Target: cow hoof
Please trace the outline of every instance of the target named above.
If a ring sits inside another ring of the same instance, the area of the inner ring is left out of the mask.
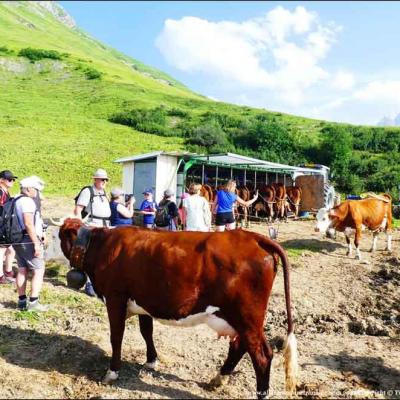
[[[229,375],[222,375],[219,373],[209,382],[208,387],[210,390],[215,389],[224,385],[228,382],[229,378]]]
[[[103,384],[109,385],[111,384],[118,379],[119,373],[118,371],[113,371],[109,369],[108,369],[105,376],[102,381]]]
[[[158,360],[157,359],[152,362],[147,362],[144,364],[144,368],[152,370],[155,370],[158,364]]]

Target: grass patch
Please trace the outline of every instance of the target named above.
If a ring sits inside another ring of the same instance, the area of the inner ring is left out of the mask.
[[[393,228],[400,229],[400,219],[397,219],[393,218]]]

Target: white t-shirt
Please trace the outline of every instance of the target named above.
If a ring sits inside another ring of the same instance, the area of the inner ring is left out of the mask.
[[[24,196],[15,201],[15,210],[22,229],[26,229],[24,222],[23,213],[32,213],[34,216],[35,231],[38,237],[41,238],[43,237],[43,222],[39,211],[36,206],[35,201],[30,197]]]
[[[94,193],[93,203],[90,203],[90,192],[89,188],[83,189],[77,201],[77,205],[85,207],[85,210],[88,214],[104,218],[109,218],[111,215],[111,211],[110,207],[109,202],[103,190],[97,190],[95,186],[92,186]],[[103,220],[89,217],[89,218],[93,223],[97,223],[102,226],[103,224]],[[93,211],[91,210],[91,206],[93,206]]]
[[[205,198],[197,194],[195,194],[183,200],[183,206],[186,210],[186,231],[201,231],[208,232],[211,224],[211,214],[209,205]]]

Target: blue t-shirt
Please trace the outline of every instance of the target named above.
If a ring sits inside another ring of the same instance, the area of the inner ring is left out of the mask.
[[[223,190],[219,190],[221,191],[217,191],[218,205],[217,209],[217,213],[233,212],[233,205],[237,198],[237,194],[233,192],[227,192]]]
[[[154,201],[144,200],[141,205],[140,208],[141,211],[153,211],[153,208],[157,209],[157,206],[155,202]],[[143,217],[143,223],[146,224],[153,224],[154,222],[154,214],[152,215],[146,215],[146,213]]]
[[[110,222],[111,226],[129,225],[133,225],[133,221],[132,218],[127,218],[118,212],[117,208],[119,203],[113,200],[110,204],[111,213]]]

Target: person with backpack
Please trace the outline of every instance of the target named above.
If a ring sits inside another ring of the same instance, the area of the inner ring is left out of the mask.
[[[111,201],[110,205],[111,209],[111,226],[133,225],[133,219],[134,211],[133,206],[135,202],[135,198],[131,195],[126,203],[125,200],[125,195],[124,191],[120,188],[113,188],[111,191]]]
[[[0,284],[7,284],[15,282],[15,277],[14,273],[12,269],[12,264],[15,256],[15,252],[12,246],[3,243],[0,247]],[[17,178],[11,171],[7,170],[0,171],[0,211],[5,203],[11,200],[10,190],[14,184],[14,183]]]
[[[141,202],[140,211],[142,215],[143,213],[143,226],[152,229],[154,224],[154,220],[155,214],[157,210],[157,205],[155,201],[154,203],[153,196],[153,190],[150,188],[148,188],[143,191],[144,199],[142,203]]]
[[[15,250],[18,267],[18,273],[16,279],[16,283],[18,295],[18,310],[41,311],[45,311],[49,308],[39,302],[39,296],[43,282],[45,268],[43,243],[45,241],[43,229],[43,221],[39,210],[36,203],[39,193],[45,188],[42,180],[34,175],[20,180],[20,190],[21,194],[12,200],[13,205],[15,212],[11,214],[18,220],[11,227],[11,231],[14,242],[13,245]],[[32,271],[31,292],[29,302],[27,299],[26,290],[28,275],[28,271]],[[20,234],[20,240],[14,239]],[[17,227],[19,232],[14,231]]]
[[[154,221],[157,229],[164,230],[175,231],[177,230],[179,213],[176,205],[172,198],[174,195],[173,191],[169,189],[164,191],[164,196],[159,204],[156,212]]]
[[[101,227],[106,227],[110,226],[111,209],[109,201],[106,194],[105,188],[108,180],[107,172],[103,169],[98,169],[92,177],[93,179],[93,185],[83,187],[79,193],[75,198],[75,206],[73,214],[82,219],[88,216],[87,222],[89,225]],[[89,277],[84,288],[86,294],[94,298],[95,293]]]

